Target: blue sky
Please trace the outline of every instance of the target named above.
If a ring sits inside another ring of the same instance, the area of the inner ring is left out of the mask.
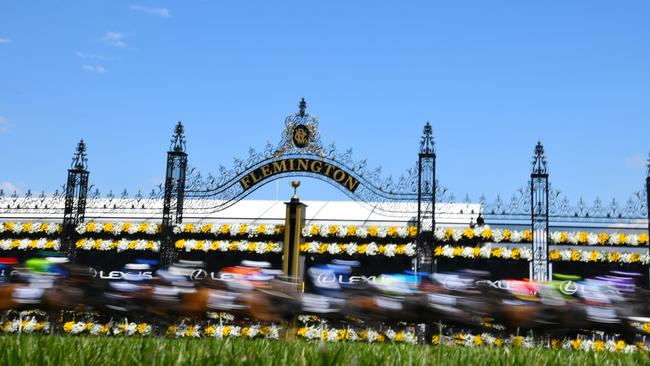
[[[296,111],[299,98],[304,96],[309,104],[308,111],[320,117],[321,134],[325,143],[335,140],[340,149],[353,147],[356,156],[397,176],[414,162],[423,123],[429,119],[433,125],[438,155],[438,178],[458,196],[509,196],[527,181],[533,147],[539,138],[546,147],[552,184],[572,198],[625,198],[643,187],[646,160],[650,145],[650,1],[612,1],[501,1],[390,2],[376,1],[243,1],[5,1],[0,4],[0,183],[5,190],[53,190],[63,185],[75,144],[82,137],[88,142],[91,181],[103,191],[148,191],[164,176],[165,154],[174,123],[181,118],[186,124],[190,162],[204,172],[215,171],[220,164],[230,166],[234,157],[245,157],[249,146],[262,148],[266,141],[279,142],[285,116]],[[311,199],[345,199],[333,188],[320,182],[305,182],[303,197]],[[275,184],[255,194],[257,198],[276,198]],[[289,197],[288,182],[280,182],[279,198]]]

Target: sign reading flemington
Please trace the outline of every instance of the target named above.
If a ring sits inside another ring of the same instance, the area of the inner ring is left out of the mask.
[[[307,172],[322,175],[329,178],[344,187],[351,192],[355,191],[359,185],[359,181],[344,170],[327,162],[321,160],[302,158],[290,158],[268,163],[258,168],[241,178],[239,182],[244,191],[250,188],[268,178],[278,174],[292,172]]]

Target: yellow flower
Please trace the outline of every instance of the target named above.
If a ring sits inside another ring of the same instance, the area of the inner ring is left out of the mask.
[[[400,331],[396,333],[394,340],[397,342],[403,342],[405,339],[405,335],[403,331]]]
[[[237,250],[238,244],[240,242],[236,241],[231,241],[229,245],[228,250],[232,251]]]
[[[566,232],[561,232],[560,235],[560,243],[566,243],[568,239],[568,233]]]
[[[299,329],[298,328],[297,334],[298,336],[303,337],[305,336],[307,329],[307,327],[303,327]]]
[[[213,250],[214,251],[218,249],[218,242],[216,241],[212,241],[210,246],[210,250]]]
[[[649,243],[649,235],[645,233],[638,235],[638,240],[639,244],[646,245]]]
[[[412,238],[416,237],[417,233],[417,227],[415,226],[410,226],[408,229],[408,236]]]
[[[148,324],[146,323],[139,323],[137,327],[137,331],[139,334],[143,334],[147,330]]]
[[[474,247],[472,252],[473,256],[474,257],[478,257],[480,254],[480,247]]]
[[[70,333],[72,329],[75,324],[75,322],[71,321],[65,323],[63,328],[65,333]]]
[[[581,257],[580,252],[576,250],[573,250],[571,253],[570,261],[580,261]]]
[[[516,260],[520,259],[521,250],[520,248],[516,248],[512,250],[510,258]]]
[[[229,224],[225,224],[221,226],[221,231],[220,229],[221,234],[226,234],[226,235],[230,233],[230,226]]]
[[[46,245],[45,243],[45,247],[46,249],[50,249],[54,248],[54,243],[55,245],[54,241],[50,240],[51,241],[47,241]]]
[[[175,246],[176,249],[183,249],[185,245],[185,239],[181,239],[181,240],[176,241]]]
[[[38,230],[39,232],[43,232],[47,231],[47,230],[49,226],[49,224],[47,223],[42,223],[39,228]]]
[[[80,248],[84,245],[87,240],[88,239],[82,239],[78,240],[75,244],[76,249],[77,248]]]
[[[383,254],[385,251],[385,246],[383,245],[379,245],[378,249],[378,253],[381,254]]]
[[[618,262],[618,261],[620,258],[620,253],[616,252],[611,252],[609,253],[608,254],[608,261],[611,262]]]
[[[28,247],[32,249],[36,247],[37,243],[37,240],[31,240],[28,245]]]
[[[396,254],[401,255],[405,254],[406,246],[407,245],[398,245],[396,249]]]
[[[240,224],[240,229],[239,234],[241,235],[245,235],[247,232],[247,224],[242,224],[241,226]]]
[[[196,250],[202,250],[203,248],[204,242],[206,241],[202,240],[197,240],[199,241],[196,241],[194,248]]]
[[[247,249],[249,250],[247,251],[255,251],[256,247],[256,243],[254,242],[250,242]]]
[[[483,230],[482,235],[481,235],[484,240],[489,240],[491,239],[493,234],[491,229],[488,228]]]
[[[122,232],[128,232],[129,230],[132,226],[132,224],[130,223],[125,223],[122,227]]]
[[[278,235],[283,234],[284,232],[284,225],[280,225],[276,226],[275,230],[275,234]]]
[[[188,233],[192,233],[194,230],[194,225],[190,223],[183,225],[183,232]]]
[[[622,351],[625,347],[626,345],[624,341],[622,340],[620,340],[615,343],[615,348],[616,352],[618,352]]]
[[[229,335],[232,329],[232,326],[228,325],[224,327],[222,331],[222,336],[224,336],[224,337]]]
[[[453,229],[449,228],[445,230],[444,241],[446,242],[451,241],[454,231]]]
[[[630,262],[632,263],[636,263],[640,261],[640,256],[639,254],[635,252],[636,253],[632,253],[630,257]]]
[[[603,245],[608,242],[609,238],[610,238],[609,234],[605,233],[600,233],[598,236],[598,240],[601,245]]]
[[[434,335],[432,338],[432,344],[435,345],[439,345],[440,343],[440,339],[439,335]]]
[[[319,247],[318,252],[321,254],[325,253],[327,249],[328,245],[326,244],[321,244]]]
[[[186,330],[185,332],[185,336],[190,337],[194,335],[195,329],[193,326],[189,326]]]
[[[649,333],[650,333],[650,323],[643,323],[643,324],[642,328],[644,332]]]
[[[89,222],[86,226],[86,231],[89,232],[94,232],[94,231],[96,228],[96,224],[93,222]]]
[[[521,336],[515,336],[512,343],[513,347],[521,347],[523,342],[523,337]]]
[[[465,237],[468,239],[473,239],[475,235],[475,233],[473,229],[472,228],[468,228],[464,230],[463,235]]]
[[[172,335],[175,334],[177,330],[177,326],[169,326],[166,331],[167,336],[168,335]]]
[[[462,252],[462,247],[458,246],[456,246],[455,248],[454,246],[454,250],[453,255],[456,256],[460,256]]]
[[[12,248],[17,248],[20,244],[20,240],[16,239],[12,241]]]
[[[205,234],[210,233],[212,229],[212,224],[208,223],[209,224],[204,224],[201,228],[201,232]]]
[[[594,262],[598,260],[600,253],[598,251],[594,250],[592,252],[591,250],[589,257],[589,261],[594,261]]]
[[[558,339],[552,339],[551,342],[551,348],[553,349],[557,349],[559,348],[561,343],[560,342]]]
[[[299,248],[300,252],[307,252],[307,251],[309,248],[309,243],[303,243],[305,244],[301,244]]]
[[[559,260],[561,256],[559,250],[551,250],[551,252],[549,254],[549,258],[551,261],[555,261]]]
[[[436,248],[435,246],[434,252],[434,256],[441,256],[442,254],[442,248],[441,246],[437,246]]]
[[[578,235],[578,243],[583,244],[587,243],[588,235],[588,233],[584,232],[579,232]]]
[[[88,322],[84,324],[84,329],[89,330],[92,326],[93,324],[90,322]]]
[[[627,235],[624,233],[620,233],[618,236],[618,244],[622,245],[626,243],[627,239]]]
[[[356,226],[348,226],[347,229],[346,235],[349,237],[354,237],[356,236],[356,232],[357,228]]]
[[[600,340],[595,340],[593,344],[593,350],[597,352],[600,352],[604,350],[605,349],[605,345],[604,341]]]
[[[315,236],[313,235],[318,235],[320,231],[320,227],[317,225],[313,225],[310,230],[310,235]]]
[[[257,230],[257,234],[265,234],[266,230],[266,225],[262,224],[258,226]]]
[[[112,223],[108,222],[110,223],[105,223],[103,226],[103,230],[104,232],[109,233],[113,232],[114,227],[113,223]]]
[[[101,246],[101,241],[102,243],[101,239],[96,239],[93,243],[92,248],[96,250],[99,250]]]
[[[491,256],[496,258],[500,258],[502,253],[502,248],[498,247],[491,250]]]
[[[136,248],[137,242],[138,241],[131,241],[130,243],[129,241],[128,247],[129,249],[134,250]]]
[[[338,225],[330,225],[328,231],[329,235],[336,235],[338,231]]]
[[[570,343],[573,349],[575,350],[579,349],[581,344],[581,340],[579,339],[574,339],[576,340],[572,340]]]
[[[249,331],[249,327],[243,327],[241,331],[241,336],[243,337],[247,336]]]
[[[393,226],[389,227],[389,228],[387,232],[387,235],[392,238],[395,238],[397,235],[397,231],[398,231],[397,227]]]
[[[511,231],[510,229],[506,229],[503,231],[504,241],[510,241],[511,237]]]
[[[484,343],[482,338],[481,335],[475,335],[473,341],[473,342],[475,346],[480,346]]]
[[[370,226],[368,230],[368,235],[374,237],[376,237],[378,234],[378,227],[376,226]]]
[[[215,332],[215,327],[211,325],[204,329],[205,334],[208,336],[213,336]]]
[[[357,252],[360,254],[365,254],[367,246],[367,244],[364,244],[357,247]]]
[[[499,347],[503,345],[503,343],[502,339],[501,339],[497,337],[496,336],[494,343],[495,346]]]
[[[528,230],[525,230],[523,233],[523,241],[526,242],[532,242],[532,236],[533,238],[532,231]]]

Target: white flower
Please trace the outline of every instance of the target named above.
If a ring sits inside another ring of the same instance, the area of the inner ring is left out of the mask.
[[[511,232],[510,241],[513,242],[521,242],[523,238],[523,233],[522,231],[514,230]]]
[[[269,332],[266,338],[271,339],[275,339],[275,340],[279,339],[279,335],[280,329],[277,325],[273,324],[269,327]]]
[[[472,258],[473,256],[473,248],[471,247],[463,247],[461,252],[461,256],[465,258]]]
[[[231,236],[235,236],[239,235],[239,234],[241,230],[241,225],[239,224],[232,224],[230,227],[230,234]]]
[[[504,247],[501,252],[501,257],[505,259],[509,259],[511,257],[512,251],[511,249]]]
[[[395,256],[396,248],[397,250],[397,245],[395,244],[386,244],[384,247],[384,255],[388,257],[392,257]]]
[[[356,231],[356,233],[357,237],[362,238],[366,238],[368,234],[367,228],[363,227],[358,227]]]
[[[397,232],[397,236],[400,238],[406,238],[408,235],[408,228],[403,226],[402,227],[398,227]]]
[[[90,329],[89,331],[91,335],[98,335],[100,334],[103,327],[102,325],[98,324],[93,324]]]
[[[388,339],[393,340],[395,338],[396,334],[396,332],[390,328],[383,332]]]
[[[157,225],[158,224],[148,223],[146,227],[145,232],[147,234],[152,235],[156,233]]]
[[[377,230],[377,236],[380,238],[385,238],[387,235],[387,228],[383,226],[379,226]]]
[[[16,222],[14,226],[12,232],[16,234],[18,234],[22,232],[23,224],[19,222]]]
[[[272,243],[271,253],[272,252],[274,253],[278,253],[282,252],[283,248],[283,243],[281,242],[274,242],[276,243]]]
[[[633,235],[628,235],[626,238],[626,244],[633,246],[637,246],[638,244],[638,235],[632,234]]]
[[[574,245],[578,243],[579,237],[577,232],[569,232],[567,235],[567,242]]]
[[[71,331],[72,334],[78,334],[84,331],[85,327],[85,323],[81,322],[77,322],[72,326]]]
[[[414,256],[416,253],[416,246],[414,243],[410,243],[405,246],[405,255],[409,256],[410,257]]]
[[[452,239],[457,242],[457,241],[461,240],[462,236],[463,233],[459,230],[454,230],[452,234]]]
[[[27,249],[30,241],[29,239],[24,239],[19,242],[18,249],[23,250]]]
[[[137,233],[138,227],[138,225],[136,224],[131,224],[128,229],[127,232],[129,234],[133,234]]]
[[[326,333],[326,339],[324,340],[331,342],[336,342],[338,339],[338,330],[336,329],[328,329]]]
[[[572,252],[571,251],[571,250],[566,249],[560,251],[560,256],[563,261],[569,261],[571,257]]]
[[[597,235],[594,233],[589,233],[587,237],[587,241],[588,245],[595,245],[599,244],[599,242],[598,235]]]
[[[412,332],[405,332],[404,335],[404,342],[408,344],[415,344],[417,343],[417,339],[416,335]]]
[[[374,242],[372,242],[366,246],[366,252],[365,250],[366,255],[374,256],[375,255],[378,253],[378,247],[376,243]]]
[[[496,229],[492,230],[492,237],[494,242],[498,243],[502,241],[503,241],[504,237],[503,231],[500,229]]]
[[[327,225],[323,225],[320,227],[319,234],[322,237],[327,237],[329,234],[329,226]]]
[[[259,242],[256,244],[255,251],[255,252],[259,254],[263,254],[266,253],[266,242]]]
[[[453,258],[454,256],[454,248],[448,245],[446,245],[442,247],[442,256],[450,258]]]
[[[276,226],[271,224],[265,226],[265,232],[263,232],[267,235],[274,235],[276,231]]]
[[[482,258],[490,258],[491,254],[491,246],[489,245],[485,245],[479,249],[479,256]]]
[[[337,230],[337,237],[342,238],[344,238],[347,234],[347,230],[348,230],[347,226],[341,225],[340,225]]]
[[[144,250],[146,248],[147,242],[143,240],[139,240],[136,242],[135,249],[138,250]]]
[[[369,343],[371,343],[375,341],[379,338],[379,333],[376,331],[372,329],[367,329],[367,339]]]
[[[79,223],[76,227],[75,229],[77,233],[82,234],[84,234],[86,231],[86,225],[83,223]]]
[[[332,255],[338,254],[340,253],[340,249],[338,245],[339,244],[333,243],[328,245],[327,252]]]
[[[56,233],[59,229],[60,225],[58,224],[50,224],[47,226],[46,233],[48,234],[52,234]]]
[[[312,225],[308,225],[304,227],[303,226],[302,232],[302,236],[305,237],[309,237],[313,236],[311,234]]]
[[[246,251],[248,248],[249,243],[247,240],[243,240],[239,242],[238,242],[237,246],[237,250],[242,251]]]
[[[346,244],[345,249],[346,253],[351,256],[357,253],[358,249],[358,245],[354,242]]]
[[[321,335],[321,332],[319,328],[315,326],[309,326],[306,331],[305,334],[305,338],[310,339],[320,339]]]
[[[532,250],[527,248],[521,248],[520,254],[520,258],[524,259],[529,261],[532,260]]]
[[[549,236],[552,244],[559,244],[562,233],[558,231],[554,231],[556,232],[551,232]]]
[[[5,250],[10,250],[11,248],[11,241],[9,240],[0,240],[0,249]]]
[[[307,252],[310,253],[318,253],[318,251],[320,247],[320,242],[310,242],[308,248]]]
[[[258,325],[253,325],[250,327],[249,328],[247,336],[250,338],[254,338],[257,334],[258,335],[260,330],[260,326]]]
[[[126,250],[128,250],[128,241],[125,239],[123,239],[119,241],[117,247],[117,251],[120,252]]]
[[[223,252],[228,251],[229,247],[229,242],[227,241],[219,240],[217,246],[218,250]]]

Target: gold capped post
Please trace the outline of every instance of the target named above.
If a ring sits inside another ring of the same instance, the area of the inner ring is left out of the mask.
[[[297,190],[301,183],[300,181],[292,181],[291,184],[294,190],[294,193],[292,197],[292,200],[299,200],[299,198],[297,194]]]

